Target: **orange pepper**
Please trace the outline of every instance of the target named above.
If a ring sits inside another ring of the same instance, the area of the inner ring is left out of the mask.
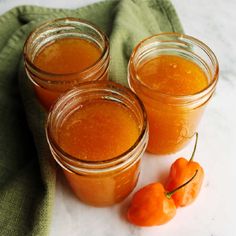
[[[199,193],[201,188],[204,176],[204,171],[202,167],[201,167],[199,163],[193,161],[193,158],[196,150],[198,139],[198,133],[196,133],[196,139],[193,152],[191,157],[189,161],[184,158],[179,158],[172,164],[168,178],[165,187],[168,191],[175,189],[175,188],[183,183],[192,176],[195,171],[198,170],[198,174],[191,183],[186,186],[182,188],[178,191],[174,193],[172,197],[175,203],[176,207],[182,206],[180,207],[186,206],[192,203],[195,199]]]
[[[136,225],[141,226],[152,226],[165,224],[169,221],[175,216],[176,212],[176,208],[174,200],[172,199],[172,195],[177,191],[179,191],[193,180],[197,174],[198,170],[196,170],[195,174],[186,182],[174,190],[170,192],[166,192],[166,191],[161,183],[153,183],[148,185],[144,187],[134,194],[132,201],[127,213],[127,217],[130,222]]]

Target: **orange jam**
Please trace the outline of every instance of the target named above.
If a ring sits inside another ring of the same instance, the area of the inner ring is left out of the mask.
[[[180,106],[168,106],[168,100],[164,98],[161,103],[155,101],[153,102],[144,98],[144,102],[146,105],[150,128],[150,136],[147,150],[152,153],[158,153],[162,154],[175,152],[182,147],[186,138],[190,138],[194,133],[202,112],[201,109],[194,110],[186,109]],[[194,94],[206,88],[208,84],[208,80],[205,73],[203,71],[197,64],[182,57],[171,55],[163,55],[156,57],[140,66],[137,71],[137,75],[142,82],[159,92],[168,95],[189,95]],[[158,110],[153,107],[158,106]]]
[[[62,149],[66,151],[69,154],[82,160],[101,161],[111,159],[123,153],[127,150],[134,144],[138,137],[140,132],[137,122],[134,117],[123,105],[107,100],[97,100],[84,105],[66,118],[61,127],[58,136],[58,143]]]
[[[150,132],[149,137],[149,141],[147,149],[149,152],[163,154],[176,152],[177,150],[181,149],[184,144],[194,133],[202,112],[202,109],[187,109],[180,106],[168,105],[168,97],[161,100],[151,100],[139,94],[145,105],[148,116],[149,126]],[[179,56],[169,55],[161,55],[150,60],[138,67],[137,71],[137,75],[141,82],[151,88],[163,94],[179,96],[180,95],[189,95],[197,93],[207,87],[208,83],[206,75],[203,71],[197,64]]]
[[[66,118],[62,126],[58,135],[58,143],[62,149],[71,155],[81,160],[96,161],[102,161],[111,159],[123,153],[133,146],[139,135],[140,131],[134,116],[121,104],[110,101],[100,100],[86,104]],[[116,175],[91,180],[65,171],[65,174],[73,190],[78,197],[85,202],[95,205],[100,205],[101,201],[105,205],[120,201],[131,190],[135,183],[137,172],[137,165],[134,165],[129,171]]]
[[[39,100],[44,107],[48,109],[62,93],[82,83],[90,81],[99,81],[108,79],[109,53],[109,45],[108,40],[104,33],[99,30],[93,25],[83,20],[74,18],[61,18],[46,23],[40,26],[29,35],[24,47],[24,58],[26,71],[28,76],[34,85],[34,89]]]
[[[34,64],[39,68],[44,71],[49,73],[60,74],[64,74],[75,73],[83,70],[94,64],[98,60],[101,55],[101,50],[93,43],[87,40],[79,38],[62,38],[51,43],[47,45],[43,48],[41,50],[36,56],[34,60]],[[52,80],[56,80],[58,78],[52,78]],[[67,80],[66,76],[64,79]]]
[[[137,74],[142,82],[147,85],[153,89],[157,90],[158,92],[170,95],[191,95],[196,93],[204,89],[208,86],[208,80],[206,75],[200,67],[195,63],[182,57],[173,55],[161,55],[150,60],[138,67]]]
[[[58,100],[49,114],[47,125],[47,136],[50,148],[55,159],[62,167],[69,184],[77,197],[86,203],[97,206],[104,206],[113,204],[122,200],[132,191],[136,184],[139,173],[140,159],[146,147],[147,139],[147,135],[146,116],[141,103],[135,95],[129,90],[110,81],[109,83],[92,83],[84,84],[75,89],[70,91]]]
[[[57,76],[51,77],[50,81],[64,81],[71,80],[72,78],[76,80],[76,75],[69,76],[67,75],[82,71],[86,69],[97,61],[101,55],[101,51],[95,44],[83,39],[77,38],[63,38],[55,41],[44,47],[36,56],[34,60],[34,64],[41,70],[45,71],[45,72],[57,75],[61,74],[61,76]],[[61,93],[61,91],[52,91],[39,86],[35,86],[35,90],[38,97],[42,104],[48,109],[49,109],[51,105],[58,97]],[[67,90],[67,87],[62,84],[60,87],[60,90]]]

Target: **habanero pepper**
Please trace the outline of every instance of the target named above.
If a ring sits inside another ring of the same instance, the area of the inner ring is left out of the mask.
[[[161,183],[153,183],[146,186],[137,191],[134,195],[132,199],[131,204],[128,210],[127,215],[128,220],[133,224],[140,226],[155,226],[164,224],[171,220],[175,216],[176,212],[176,208],[174,200],[172,199],[172,195],[179,191],[184,187],[188,185],[196,177],[198,170],[196,170],[194,175],[186,182],[172,191],[171,192],[167,192],[164,187]]]
[[[178,186],[182,184],[191,177],[196,170],[198,170],[198,174],[194,180],[186,186],[182,188],[178,191],[174,193],[172,197],[175,203],[176,207],[180,207],[179,206],[183,207],[188,205],[192,203],[198,195],[200,191],[202,184],[204,176],[204,171],[200,164],[194,161],[193,160],[197,145],[198,139],[198,133],[196,133],[196,139],[193,152],[191,157],[190,160],[186,160],[186,159],[182,157],[177,159],[172,165],[167,180],[165,187],[168,191],[170,191],[174,189]]]

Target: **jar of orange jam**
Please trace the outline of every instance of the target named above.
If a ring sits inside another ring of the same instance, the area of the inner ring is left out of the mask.
[[[176,152],[184,147],[195,133],[205,107],[214,92],[218,78],[218,62],[213,52],[202,42],[192,37],[186,35],[175,33],[163,33],[146,39],[140,42],[134,49],[129,62],[128,73],[129,86],[139,97],[143,102],[146,109],[149,123],[149,139],[147,151],[157,154],[167,154]]]
[[[85,20],[74,18],[61,18],[46,23],[40,26],[28,36],[24,48],[24,57],[25,67],[28,77],[33,83],[36,94],[42,105],[47,109],[53,104],[60,94],[84,82],[94,81],[108,80],[109,55],[109,43],[106,35],[95,26]]]
[[[130,90],[112,82],[92,82],[82,84],[76,88],[67,93],[58,100],[49,113],[46,128],[47,139],[53,156],[62,169],[67,180],[75,195],[85,203],[96,206],[106,206],[119,202],[127,196],[133,189],[137,182],[139,174],[140,159],[146,147],[148,138],[148,131],[146,115],[143,105],[137,96]]]

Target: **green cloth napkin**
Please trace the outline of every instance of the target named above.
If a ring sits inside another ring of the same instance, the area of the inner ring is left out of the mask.
[[[150,35],[168,31],[175,31],[182,32],[182,28],[172,4],[167,0],[122,0],[120,1],[105,1],[74,10],[54,9],[43,8],[34,6],[21,6],[13,9],[0,17],[0,143],[0,236],[29,235],[47,235],[49,232],[55,192],[55,170],[46,141],[44,131],[44,126],[46,114],[35,98],[29,81],[25,75],[22,58],[22,50],[24,42],[30,32],[43,22],[50,19],[69,16],[87,19],[100,27],[110,38],[112,60],[110,69],[111,79],[127,86],[127,63],[133,48],[139,41]]]

